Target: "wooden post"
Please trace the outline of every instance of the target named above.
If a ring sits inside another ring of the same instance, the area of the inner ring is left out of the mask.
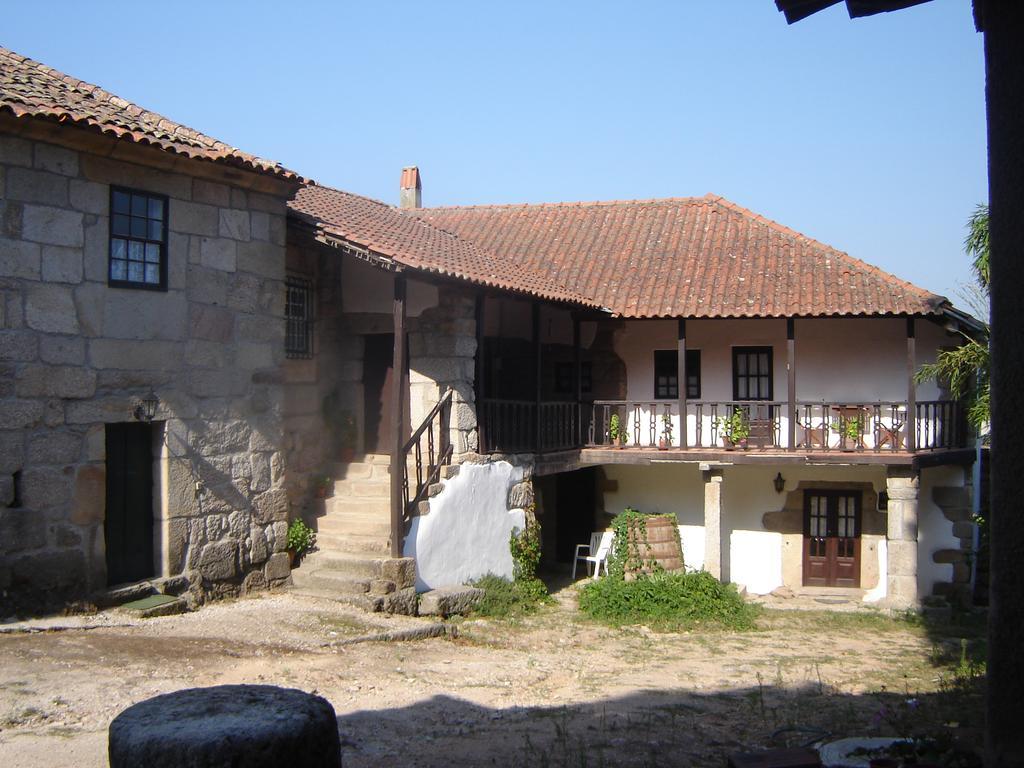
[[[478,451],[484,454],[488,448],[485,433],[483,400],[485,395],[485,378],[486,372],[485,349],[485,297],[482,292],[477,294],[475,302],[475,323],[476,345],[474,373],[474,394],[477,425]]]
[[[404,527],[403,522],[405,501],[404,497],[405,461],[404,446],[405,442],[404,417],[404,406],[406,398],[405,352],[406,338],[406,283],[404,275],[397,273],[394,280],[393,316],[394,342],[392,376],[392,446],[390,467],[391,535],[391,557],[398,558],[402,556]]]
[[[679,443],[680,447],[685,449],[687,445],[686,394],[687,390],[686,367],[686,318],[679,318],[677,325],[678,353],[677,368],[677,391],[680,420],[680,430]]]
[[[573,325],[573,343],[574,357],[573,361],[574,367],[573,381],[575,425],[574,438],[577,445],[582,445],[582,383],[581,368],[582,364],[581,355],[581,338],[580,319],[577,313],[573,313],[572,319]]]
[[[796,398],[795,340],[795,318],[787,318],[787,378],[788,400],[788,451],[795,451],[796,435],[796,417],[797,413]]]
[[[915,321],[913,317],[908,317],[906,327],[907,331],[907,370],[908,382],[907,435],[906,443],[908,451],[912,452],[916,451],[916,386],[914,378],[916,367]]]
[[[534,421],[535,435],[535,450],[537,454],[541,453],[541,404],[542,382],[542,357],[540,335],[540,304],[537,300],[532,303],[532,330],[535,359],[535,417]]]

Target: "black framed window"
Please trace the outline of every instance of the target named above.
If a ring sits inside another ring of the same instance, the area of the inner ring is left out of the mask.
[[[654,350],[654,373],[655,387],[654,398],[659,399],[678,399],[678,350]]]
[[[686,398],[695,400],[701,398],[701,365],[700,350],[695,350],[687,349],[685,353]]]
[[[733,400],[771,400],[773,396],[773,347],[733,347]]]
[[[285,282],[286,292],[285,314],[286,322],[286,333],[285,350],[287,358],[311,358],[313,354],[313,298],[312,281],[307,278],[294,275],[288,275]]]
[[[573,383],[573,377],[574,363],[556,363],[555,393],[560,394],[574,394]],[[581,361],[580,370],[580,386],[582,394],[590,394],[592,390],[592,364],[588,361]]]
[[[655,393],[655,399],[678,399],[678,350],[655,350],[654,355]],[[699,399],[701,395],[700,378],[700,350],[686,350],[685,357],[686,399]]]
[[[110,209],[110,230],[108,284],[113,286],[159,290],[167,290],[167,238],[168,200],[166,196],[111,186]]]

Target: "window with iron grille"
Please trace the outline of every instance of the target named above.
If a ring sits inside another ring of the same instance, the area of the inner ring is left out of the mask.
[[[313,354],[313,300],[312,281],[306,278],[290,275],[286,279],[286,303],[285,307],[286,327],[286,357],[291,358],[311,358]]]
[[[655,399],[678,399],[678,350],[654,350],[655,389]],[[700,350],[687,349],[685,355],[686,399],[699,399],[701,395],[701,379]]]
[[[167,225],[168,197],[124,188],[111,187],[108,277],[108,284],[112,286],[160,290],[167,290]]]

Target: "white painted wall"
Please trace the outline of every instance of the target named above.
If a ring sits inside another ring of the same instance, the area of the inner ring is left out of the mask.
[[[876,543],[877,561],[877,565],[879,577],[877,585],[866,592],[863,598],[863,602],[877,602],[884,599],[887,595],[887,539],[884,537],[879,537]]]
[[[680,525],[703,526],[703,480],[697,464],[663,464],[648,466],[624,465],[607,465],[603,467],[606,478],[618,482],[618,491],[604,491],[605,511],[613,515],[620,513],[628,506],[650,514],[675,514]],[[700,557],[703,563],[703,546]],[[684,558],[688,557],[684,549]]]
[[[735,584],[745,586],[751,594],[766,594],[783,585],[782,568],[782,534],[773,532],[749,530],[732,530],[729,539],[730,560],[732,564],[729,580]]]
[[[393,274],[357,258],[344,258],[342,262],[342,310],[347,313],[383,313],[389,315],[393,312],[394,280]],[[407,317],[417,317],[424,311],[438,305],[438,290],[436,286],[416,280],[407,280]]]
[[[523,478],[524,470],[503,461],[485,464],[462,464],[458,474],[445,482],[441,492],[430,500],[430,514],[413,519],[403,555],[416,558],[418,591],[465,583],[490,573],[512,579],[513,563],[509,547],[510,535],[514,528],[522,529],[526,523],[524,510],[508,510],[506,504],[509,488]]]
[[[924,596],[931,595],[935,581],[948,582],[952,580],[952,565],[935,563],[931,557],[939,549],[959,549],[959,540],[953,536],[951,522],[947,520],[933,500],[932,492],[935,487],[962,487],[964,483],[964,472],[962,468],[946,466],[922,470],[919,485],[918,516],[918,583],[919,595]]]
[[[900,402],[907,399],[906,352],[906,323],[904,319],[872,318],[846,318],[838,319],[796,319],[796,400],[832,403]],[[788,397],[786,323],[780,319],[740,320],[688,320],[686,348],[701,351],[701,402],[732,400],[732,348],[736,346],[767,346],[773,349],[773,400],[784,402]],[[676,320],[627,321],[624,329],[615,335],[615,350],[627,366],[627,400],[654,402],[653,351],[678,349]],[[916,366],[933,361],[938,347],[955,345],[959,339],[933,322],[919,320],[916,324]],[[932,381],[917,385],[918,401],[939,399],[942,393]],[[672,410],[673,443],[679,443],[680,423],[675,401],[662,401],[657,408],[659,415],[667,403]],[[687,430],[688,445],[697,444],[697,409],[688,407]],[[709,410],[704,409],[701,420],[702,445],[710,446],[713,418]],[[639,420],[642,443],[649,442],[650,408],[642,408]],[[780,420],[781,445],[787,445],[788,417],[784,412]],[[818,422],[823,418],[821,413],[813,413],[811,421]],[[628,431],[633,435],[634,418],[629,419]],[[870,434],[866,436],[867,447],[872,447]],[[831,440],[838,447],[838,435]]]
[[[679,525],[679,530],[684,559],[684,566],[687,571],[698,571],[704,569],[705,537],[705,530],[703,525]]]

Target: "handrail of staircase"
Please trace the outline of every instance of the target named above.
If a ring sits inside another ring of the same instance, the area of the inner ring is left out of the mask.
[[[403,484],[403,500],[404,522],[408,521],[414,514],[416,507],[427,495],[430,485],[439,481],[441,466],[450,464],[453,453],[453,447],[450,441],[449,428],[451,406],[453,390],[448,388],[402,448]],[[415,491],[411,492],[413,487],[408,458],[411,453],[415,459]],[[425,467],[422,445],[424,434],[427,438],[426,457],[427,461]],[[438,428],[438,444],[435,452],[435,421]]]

